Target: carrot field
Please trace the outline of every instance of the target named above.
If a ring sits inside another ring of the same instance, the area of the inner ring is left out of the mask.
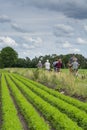
[[[0,77],[0,129],[3,130],[87,130],[87,104],[75,99],[68,96],[66,96],[54,90],[47,87],[32,80],[26,78],[17,74],[5,72],[1,72]]]
[[[78,76],[73,75],[73,73],[70,73],[68,69],[61,69],[61,72],[59,73],[55,73],[53,70],[51,71],[50,72],[43,69],[27,68],[7,68],[3,70],[10,72],[11,73],[16,73],[21,75],[27,78],[40,83],[48,87],[53,89],[54,90],[64,93],[64,94],[75,98],[81,101],[87,102],[87,69],[79,69],[78,72]]]

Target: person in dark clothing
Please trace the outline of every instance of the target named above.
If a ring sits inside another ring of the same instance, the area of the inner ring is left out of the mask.
[[[40,60],[37,65],[38,68],[42,68],[42,64]]]
[[[58,62],[56,64],[57,72],[60,72],[60,70],[62,67],[62,60],[60,59],[58,59]]]
[[[58,62],[58,60],[54,61],[52,65],[53,65],[53,68],[56,73],[57,70],[56,65]]]

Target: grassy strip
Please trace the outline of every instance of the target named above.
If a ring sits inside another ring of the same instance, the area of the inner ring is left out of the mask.
[[[2,104],[1,99],[2,95],[1,90],[1,72],[0,75],[0,128],[1,130],[2,120],[2,109],[1,108]]]
[[[7,87],[7,86],[3,73],[1,79],[2,94],[2,125],[1,130],[23,130],[22,124],[21,124],[17,114],[17,111],[12,100],[10,96],[9,91]]]
[[[13,74],[16,76],[20,76],[18,77],[26,80],[30,82],[35,85],[41,89],[42,89],[51,94],[58,98],[59,98],[67,102],[68,103],[73,105],[81,109],[81,110],[85,110],[83,111],[87,112],[87,103],[84,103],[71,97],[65,95],[60,93],[59,92],[52,89],[50,89],[47,87],[41,84],[26,78],[17,74]]]
[[[26,86],[21,82],[15,79],[15,82],[19,89],[25,94],[26,98],[32,102],[37,109],[39,109],[40,112],[44,115],[47,120],[49,120],[50,123],[51,121],[53,128],[54,126],[55,130],[76,130],[83,129],[76,125],[78,124],[74,122],[70,119],[64,114],[62,113],[57,109],[50,104],[45,101],[35,94]]]
[[[20,78],[20,80],[18,77],[18,81],[19,80],[29,87],[29,89],[30,89],[36,93],[41,97],[50,103],[54,106],[55,106],[64,113],[66,114],[72,119],[77,122],[79,126],[80,126],[84,129],[87,130],[87,114],[83,111],[75,107],[74,106],[67,103],[62,100],[59,99],[53,96],[46,92],[47,91],[42,90],[31,83],[30,83],[27,81]],[[16,78],[11,76],[14,81],[17,82],[17,75]]]
[[[28,128],[31,130],[50,130],[49,126],[47,124],[43,119],[44,118],[41,118],[39,114],[38,114],[34,108],[25,98],[17,88],[10,78],[5,74],[6,75],[6,79],[9,85],[10,87],[11,85],[10,89],[16,101],[18,106],[26,121],[28,125]]]

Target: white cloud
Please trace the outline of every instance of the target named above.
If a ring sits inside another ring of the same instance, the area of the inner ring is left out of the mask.
[[[77,43],[81,44],[84,45],[82,44],[87,44],[87,40],[85,40],[80,37],[77,38]]]
[[[56,27],[55,28],[62,30],[66,32],[69,32],[74,30],[71,26],[63,24],[58,24],[54,26]]]
[[[11,27],[18,32],[22,32],[23,33],[28,32],[26,30],[21,27],[17,24],[15,23],[11,23]]]
[[[77,48],[73,48],[69,50],[71,53],[79,53],[80,51],[81,50]]]
[[[84,25],[84,30],[87,31],[87,25]]]
[[[43,42],[41,38],[39,37],[34,38],[26,36],[23,37],[23,38],[25,41],[26,42],[21,45],[24,49],[29,50],[35,49],[41,47],[43,45],[41,43]]]
[[[25,33],[19,32],[11,32],[13,31],[9,32],[11,31],[5,32],[3,29],[1,33],[0,31],[0,35],[2,36],[5,35],[9,34],[8,35],[12,36],[21,37],[27,41],[28,41],[28,36],[30,39],[31,35],[32,37],[43,36],[50,36],[50,37],[54,35],[50,32],[45,31],[43,32],[29,32]]]
[[[26,52],[28,50],[33,52],[32,54],[29,51],[29,57],[35,56],[33,54],[34,52],[36,56],[38,52],[40,52],[44,54],[42,55],[49,54],[57,54],[61,53],[62,54],[70,52],[69,49],[73,52],[79,52],[84,55],[85,54],[87,58],[87,55],[86,37],[87,33],[87,8],[84,7],[84,5],[87,6],[87,2],[83,4],[85,0],[78,0],[80,1],[72,0],[44,0],[31,0],[33,1],[25,0],[16,1],[12,0],[1,0],[0,8],[1,14],[3,13],[7,15],[0,15],[0,37],[7,36],[12,39],[8,42],[6,41],[6,37],[4,37],[5,39],[4,41],[1,37],[0,42],[0,48],[5,46],[6,44],[8,47],[8,44],[14,47],[17,43],[19,45],[16,48],[18,53],[19,53],[19,51],[23,57],[28,56],[28,54]],[[33,6],[35,4],[35,8],[30,4],[31,2]],[[22,53],[24,52],[26,53],[24,56]],[[19,6],[18,2],[19,3],[21,4]],[[39,8],[37,8],[37,4]],[[11,2],[14,1],[14,3]],[[53,33],[54,31],[55,35]],[[18,43],[15,42],[19,41],[18,42]],[[57,41],[57,43],[54,42]]]
[[[69,41],[65,41],[65,42],[62,47],[65,49],[69,49],[67,51],[70,53],[79,53],[80,51],[80,49],[79,48],[75,48],[75,45],[72,45]]]
[[[43,43],[43,40],[40,37],[36,37],[36,38],[28,37],[26,36],[24,37],[24,39],[26,42],[29,42],[29,45],[28,48],[35,48],[35,47],[40,47],[42,44]],[[27,44],[28,44],[28,43]]]
[[[32,51],[33,50],[28,50],[24,51],[23,49],[22,53],[19,54],[23,57],[29,56],[30,57],[31,55],[31,59],[35,57],[35,56],[40,57],[38,56],[44,55],[40,52]]]
[[[1,15],[0,18],[0,23],[11,22],[10,18],[9,17],[5,15]]]
[[[27,42],[38,43],[42,43],[42,39],[39,37],[34,38],[25,36],[24,38]]]
[[[6,36],[8,37],[3,37],[5,36],[1,37],[0,38],[0,44],[2,44],[2,43],[7,46],[17,46],[18,44],[14,41],[16,40],[14,40],[10,37]]]
[[[36,47],[33,45],[29,45],[25,43],[21,46],[23,46],[23,48],[28,49],[34,49]]]
[[[85,23],[84,28],[84,29],[87,34],[87,25]],[[86,21],[86,23],[87,23],[87,22]]]
[[[72,47],[71,43],[70,43],[67,41],[65,41],[64,45],[63,43],[63,48],[71,48]]]
[[[87,18],[87,1],[85,0],[21,0],[19,1],[15,1],[17,5],[21,5],[23,7],[28,8],[32,6],[37,7],[37,8],[46,10],[46,9],[48,10],[60,12],[67,16],[67,17],[71,17],[77,19],[83,19]]]
[[[64,24],[58,24],[54,26],[54,35],[57,36],[72,36],[73,34],[74,28],[73,30],[72,26]]]

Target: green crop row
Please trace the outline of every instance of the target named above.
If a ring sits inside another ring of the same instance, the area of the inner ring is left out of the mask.
[[[87,112],[87,104],[80,101],[71,97],[65,95],[60,93],[59,92],[52,89],[50,89],[47,87],[41,84],[26,78],[17,74],[13,74],[16,76],[20,76],[19,77],[28,81],[35,85],[41,89],[42,89],[51,94],[58,98],[59,98],[65,101],[70,104],[71,104],[81,109],[81,110],[85,110],[83,111]]]
[[[9,86],[10,86],[10,89],[13,95],[18,106],[20,110],[20,111],[24,117],[25,121],[26,120],[29,130],[50,130],[49,126],[48,125],[44,120],[41,116],[40,118],[40,116],[36,111],[34,108],[26,99],[18,89],[12,81],[7,75],[8,74],[5,74],[6,78],[7,81]],[[17,130],[19,130],[18,128]]]
[[[9,93],[9,90],[8,90],[6,82],[3,74],[2,73],[1,82],[1,89],[2,97],[1,95],[2,107],[2,125],[1,130],[23,130],[22,124],[21,124],[17,114],[17,110],[16,109]]]
[[[79,126],[80,126],[84,129],[87,130],[87,114],[83,111],[79,109],[74,106],[67,103],[62,100],[59,99],[53,96],[46,92],[47,91],[42,90],[31,83],[27,81],[24,79],[17,77],[19,76],[13,77],[10,75],[12,79],[16,82],[18,81],[14,78],[16,78],[22,82],[27,86],[30,88],[28,89],[30,89],[34,92],[36,93],[41,97],[50,103],[54,106],[55,106],[61,111],[66,114],[73,120],[77,122]]]
[[[2,112],[1,107],[2,106],[1,99],[1,72],[0,75],[0,128],[1,130],[2,118],[2,113],[1,110]]]
[[[15,78],[14,81],[17,86],[23,93],[29,101],[31,101],[36,108],[42,113],[49,122],[51,122],[52,126],[56,129],[54,130],[82,130],[82,128],[81,128],[77,125],[78,124],[74,122],[70,119],[64,114],[62,113],[57,109],[50,104],[45,101],[34,93],[25,85],[21,82]]]

